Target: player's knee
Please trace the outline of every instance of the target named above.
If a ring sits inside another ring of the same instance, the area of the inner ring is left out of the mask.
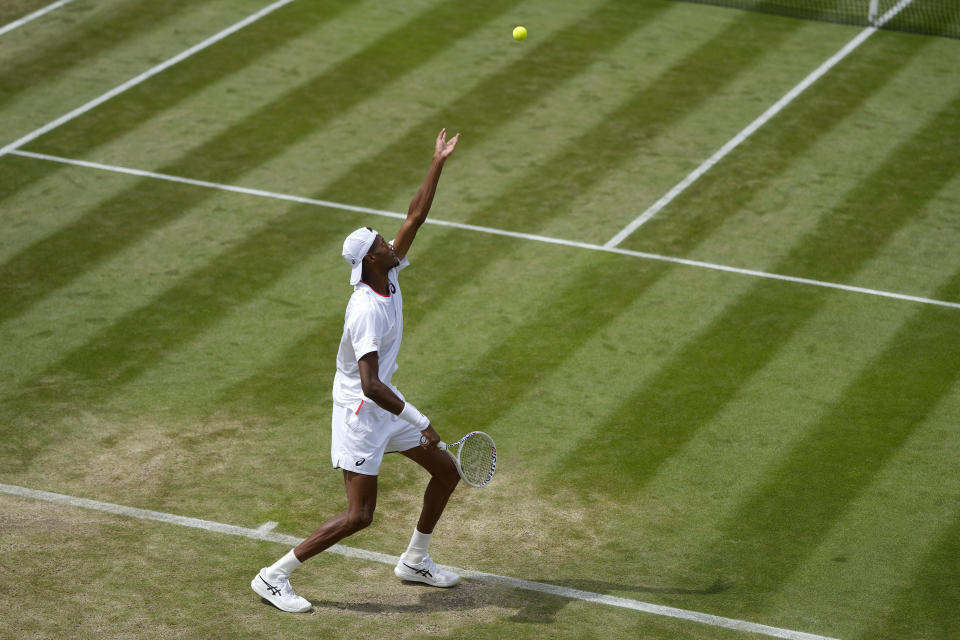
[[[460,481],[460,476],[456,472],[453,476],[448,479],[448,486],[451,493],[455,490]]]
[[[373,521],[373,510],[360,510],[348,513],[347,520],[348,527],[352,532],[356,532],[369,526]]]
[[[444,469],[443,472],[435,476],[451,493],[454,491],[461,478],[455,466],[451,465]]]

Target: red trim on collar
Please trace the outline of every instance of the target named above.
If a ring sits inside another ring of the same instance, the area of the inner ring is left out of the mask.
[[[361,280],[360,283],[366,285],[373,292],[377,295],[384,298],[390,298],[392,294],[386,294],[388,295],[381,294],[373,288],[370,284],[365,282],[366,281]]]

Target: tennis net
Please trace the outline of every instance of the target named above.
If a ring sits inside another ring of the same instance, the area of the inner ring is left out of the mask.
[[[682,0],[689,2],[716,5],[784,15],[800,18],[863,26],[875,26],[886,29],[956,38],[960,38],[960,0]]]

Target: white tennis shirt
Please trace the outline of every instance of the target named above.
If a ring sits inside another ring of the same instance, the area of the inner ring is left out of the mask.
[[[357,411],[364,400],[358,364],[359,358],[371,352],[378,351],[380,380],[389,387],[403,400],[403,396],[392,383],[392,376],[398,367],[397,362],[403,331],[402,297],[398,279],[398,272],[410,264],[406,257],[399,264],[388,272],[389,295],[382,296],[362,281],[356,285],[346,309],[343,332],[337,355],[337,367],[333,387],[333,399],[335,404]]]

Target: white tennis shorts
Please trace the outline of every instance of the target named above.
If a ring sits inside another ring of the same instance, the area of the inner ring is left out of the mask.
[[[334,404],[332,415],[331,459],[334,469],[339,468],[367,475],[378,475],[384,453],[403,451],[419,446],[421,434],[417,428],[399,417],[381,408],[371,401],[367,400],[355,411],[349,408]]]

